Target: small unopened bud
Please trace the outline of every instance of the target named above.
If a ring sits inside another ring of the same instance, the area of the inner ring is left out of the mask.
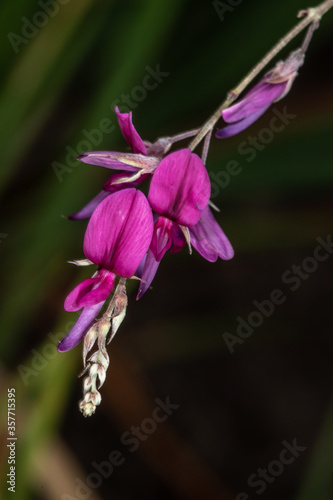
[[[125,282],[119,282],[114,298],[114,309],[111,317],[112,325],[111,330],[111,334],[107,344],[109,344],[116,333],[119,327],[126,316],[126,312],[128,301],[126,290]]]
[[[125,307],[122,312],[112,319],[112,325],[110,339],[109,337],[108,344],[109,344],[117,332],[117,331],[124,319],[126,315],[126,307]]]
[[[98,380],[99,378],[98,387],[98,391],[101,388],[105,381],[106,377],[106,370],[100,369],[98,371]]]
[[[79,403],[79,408],[82,413],[86,417],[90,416],[95,413],[96,407],[100,404],[101,400],[101,395],[97,392],[87,392],[84,397]]]
[[[128,302],[126,291],[120,291],[122,292],[118,293],[115,299],[115,306],[114,311],[112,315],[112,319],[118,316],[124,312],[126,310]]]
[[[90,374],[84,379],[83,384],[84,392],[86,393],[90,392],[91,389],[94,383],[92,376]]]
[[[90,402],[80,401],[79,406],[80,411],[82,412],[85,417],[86,417],[90,416],[94,414],[96,409],[96,406]]]
[[[91,361],[91,366],[89,372],[89,377],[94,378],[92,377],[96,378],[96,375],[97,377],[99,367],[98,362],[95,362]],[[88,379],[89,378],[85,379],[88,380]]]
[[[125,277],[120,279],[111,301],[106,311],[103,315],[89,330],[84,338],[83,355],[84,368],[80,376],[85,375],[83,382],[83,399],[79,402],[79,407],[84,416],[91,416],[101,401],[101,396],[99,391],[106,378],[106,374],[109,364],[109,357],[106,348],[106,341],[111,327],[111,339],[115,334],[119,326],[125,317],[127,304],[126,283]],[[97,350],[87,359],[88,352],[91,350],[97,339]]]
[[[110,321],[110,319],[104,316],[99,320],[98,325],[98,337],[101,338],[106,338],[111,326]]]
[[[85,368],[86,366],[86,359],[87,355],[93,346],[96,340],[98,332],[98,323],[95,323],[88,331],[84,338],[83,345],[83,364]]]

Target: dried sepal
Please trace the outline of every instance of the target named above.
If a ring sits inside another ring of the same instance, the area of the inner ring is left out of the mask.
[[[192,249],[191,245],[190,236],[189,228],[185,226],[179,225],[180,228],[185,238],[186,242],[188,246],[190,256],[192,253]]]
[[[111,317],[111,333],[109,338],[107,344],[109,344],[117,332],[118,329],[125,317],[128,303],[128,300],[126,290],[126,279],[120,279],[116,290],[113,299],[114,308]]]
[[[88,259],[83,259],[79,260],[67,261],[68,263],[73,264],[77,266],[88,266],[93,264],[93,262]]]
[[[98,330],[98,323],[95,323],[89,330],[85,336],[84,338],[83,345],[83,364],[85,368],[86,366],[86,359],[87,355],[92,348],[97,338]]]

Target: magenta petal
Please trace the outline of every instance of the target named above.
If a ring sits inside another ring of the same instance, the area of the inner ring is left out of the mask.
[[[197,224],[189,228],[191,241],[192,246],[207,260],[211,262],[215,262],[219,256],[222,260],[230,260],[234,255],[234,251],[227,237],[215,219],[209,207],[207,207],[203,213],[201,218]]]
[[[100,166],[111,169],[133,172],[143,168],[150,169],[154,169],[158,164],[158,160],[154,157],[146,157],[145,155],[128,153],[123,153],[111,151],[93,151],[91,152],[87,152],[79,156],[77,160],[88,164]]]
[[[78,319],[73,327],[67,335],[59,342],[58,347],[58,352],[65,352],[77,346],[81,341],[95,321],[95,320],[105,302],[104,301],[89,307],[84,307]]]
[[[98,272],[97,276],[85,280],[73,289],[65,299],[64,308],[67,311],[75,311],[80,309],[83,307],[89,307],[107,299],[114,287],[115,274],[103,269]]]
[[[133,276],[150,244],[153,232],[153,216],[148,202],[143,192],[130,188],[113,193],[96,208],[89,222],[85,235],[83,248],[86,257],[100,267],[107,269],[119,276],[129,278]]]
[[[234,123],[247,117],[257,112],[262,108],[266,108],[270,105],[283,94],[287,85],[287,82],[279,83],[268,83],[265,81],[261,81],[251,90],[240,101],[233,105],[222,111],[222,118],[228,123]]]
[[[140,283],[139,290],[137,295],[136,300],[139,300],[147,290],[151,284],[155,276],[160,263],[160,262],[156,260],[151,250],[148,250],[147,254],[144,260],[144,265],[141,273],[138,273],[138,275],[142,280]],[[139,267],[142,268],[142,266]]]
[[[68,215],[68,219],[73,220],[78,220],[83,219],[90,218],[93,212],[96,208],[106,197],[110,195],[110,192],[106,191],[107,190],[102,190],[101,192],[79,211],[69,216]]]
[[[185,237],[184,234],[180,228],[178,224],[174,223],[172,227],[172,233],[171,231],[172,241],[172,246],[169,252],[173,254],[177,253],[182,250],[186,243]]]
[[[240,121],[230,125],[225,126],[224,128],[220,129],[215,133],[215,137],[220,138],[225,138],[230,137],[244,130],[257,120],[260,116],[264,114],[264,112],[268,109],[269,105],[268,104],[265,108],[261,108],[260,110],[244,119],[240,120]]]
[[[162,216],[160,216],[154,226],[154,230],[151,244],[150,248],[155,257],[158,262],[162,259],[167,250],[171,247],[172,242],[172,238],[171,234],[173,222],[168,219]]]
[[[188,226],[194,225],[199,219],[202,212],[208,203],[210,195],[210,180],[206,169],[203,163],[199,157],[188,149],[182,149],[166,156],[161,162],[153,175],[149,192],[148,199],[153,210],[157,213],[165,216],[181,225]]]
[[[144,143],[133,125],[132,120],[132,112],[126,113],[121,113],[116,105],[115,110],[121,131],[125,139],[134,152],[135,153],[139,153],[146,156],[147,152]]]
[[[222,111],[222,116],[226,123],[232,124],[217,131],[215,135],[218,138],[223,138],[230,137],[244,130],[257,120],[268,108],[272,103],[282,97],[286,90],[289,81],[284,81],[280,83],[271,83],[266,80],[271,75],[268,74],[237,103]]]

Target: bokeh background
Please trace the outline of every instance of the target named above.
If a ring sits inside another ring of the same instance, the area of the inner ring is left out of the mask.
[[[151,290],[137,303],[132,283],[127,318],[109,348],[111,362],[102,392],[103,402],[93,417],[84,420],[76,405],[81,396],[81,348],[59,355],[55,347],[77,316],[63,311],[63,300],[72,287],[90,273],[65,263],[81,256],[85,221],[72,222],[63,217],[77,210],[99,191],[110,172],[74,161],[88,139],[95,149],[123,150],[126,145],[116,125],[113,109],[116,99],[125,111],[127,95],[131,96],[134,124],[143,138],[150,140],[199,127],[243,76],[296,21],[296,12],[308,6],[300,0],[219,2],[192,0],[153,0],[65,1],[1,0],[0,175],[2,213],[0,230],[1,282],[1,443],[7,440],[7,387],[16,389],[16,500],[84,499],[148,499],[327,500],[333,497],[332,306],[333,255],[318,264],[293,292],[282,275],[311,258],[320,238],[326,241],[332,231],[333,201],[332,134],[333,130],[332,11],[327,14],[315,34],[304,65],[289,95],[270,109],[252,128],[229,140],[212,140],[207,166],[214,183],[214,201],[221,210],[217,217],[235,248],[234,260],[212,264],[185,251],[164,259]],[[224,333],[237,334],[238,317],[245,321],[256,308],[253,302],[268,300],[275,289],[280,289],[287,299],[230,352]],[[293,116],[280,132],[269,132],[271,118],[285,107]],[[166,421],[153,425],[150,419],[159,402],[174,404]],[[146,74],[159,67],[164,74],[154,89],[142,91]],[[281,464],[280,453],[295,442],[302,448],[288,464]],[[3,445],[0,454],[1,478],[9,473],[8,448]],[[240,173],[226,180],[224,173],[229,161],[238,162]],[[259,140],[252,162],[244,151],[253,136]],[[280,57],[300,46],[300,35]],[[267,470],[268,478],[258,483],[259,468]],[[4,484],[1,498],[14,498]],[[91,133],[102,125],[110,128],[100,135]],[[137,426],[141,437],[132,438]],[[104,470],[95,468],[104,461]]]

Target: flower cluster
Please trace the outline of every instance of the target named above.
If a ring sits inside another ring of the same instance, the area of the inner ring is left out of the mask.
[[[81,411],[86,415],[91,415],[101,400],[98,390],[104,382],[109,361],[105,345],[111,341],[125,316],[127,306],[126,279],[135,278],[139,280],[137,299],[141,298],[151,285],[163,257],[168,250],[172,254],[180,252],[187,244],[190,254],[193,248],[205,259],[213,263],[219,258],[225,260],[231,259],[234,254],[231,244],[214,217],[210,207],[210,179],[202,159],[188,147],[170,152],[174,143],[181,139],[195,135],[197,130],[178,136],[160,139],[153,143],[143,142],[132,122],[132,113],[121,113],[117,107],[116,112],[120,129],[132,152],[96,151],[83,153],[78,159],[82,162],[103,167],[114,171],[100,193],[78,212],[68,217],[73,220],[89,219],[84,238],[83,249],[86,259],[74,261],[76,265],[96,265],[97,269],[92,276],[75,287],[66,298],[64,306],[67,311],[81,311],[80,316],[71,330],[59,344],[58,349],[62,353],[73,348],[83,341],[84,384],[84,396],[80,404]],[[283,97],[288,91],[304,56],[298,52],[291,55],[285,63],[281,62],[269,73],[238,103],[222,111],[222,117],[229,125],[217,131],[216,136],[220,138],[228,137],[240,132],[261,116],[271,103]],[[145,181],[149,182],[147,197],[138,188]],[[96,341],[98,350],[87,360],[87,356]],[[99,314],[110,296],[110,301],[105,311],[98,320]]]

